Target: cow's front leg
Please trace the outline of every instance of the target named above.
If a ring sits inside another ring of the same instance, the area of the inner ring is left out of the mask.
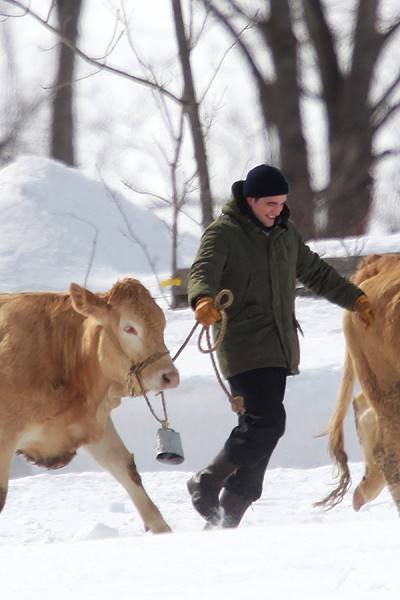
[[[140,476],[136,469],[133,456],[127,449],[118,434],[110,418],[109,417],[104,435],[99,442],[85,446],[95,459],[101,466],[112,474],[115,478],[125,489],[131,498],[144,522],[145,528],[155,533],[159,533],[171,531],[158,509],[149,497],[143,487]]]

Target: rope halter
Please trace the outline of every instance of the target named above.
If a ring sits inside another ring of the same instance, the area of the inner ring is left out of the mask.
[[[168,355],[170,351],[165,351],[161,352],[157,352],[151,355],[141,362],[137,363],[132,363],[128,372],[126,384],[127,395],[133,397],[135,394],[135,390],[134,377],[137,380],[141,393],[144,397],[151,413],[156,420],[161,424],[163,428],[168,428],[168,418],[164,396],[162,391],[157,394],[161,394],[164,415],[164,419],[160,419],[155,413],[149,400],[143,384],[141,373],[144,368],[160,359],[164,356]]]

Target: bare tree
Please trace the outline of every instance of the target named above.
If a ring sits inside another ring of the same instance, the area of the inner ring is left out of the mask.
[[[195,151],[195,158],[197,162],[197,173],[200,183],[200,198],[203,227],[207,226],[212,219],[212,199],[210,189],[205,140],[201,138],[203,134],[193,80],[190,64],[190,50],[185,33],[179,29],[182,47],[180,46],[180,58],[186,65],[184,71],[185,75],[183,95],[177,95],[172,92],[164,85],[159,83],[156,78],[151,78],[134,74],[110,65],[108,61],[110,55],[115,45],[110,43],[110,48],[106,56],[102,59],[93,58],[78,47],[76,43],[76,36],[73,40],[68,32],[51,25],[48,19],[42,17],[31,9],[28,3],[17,0],[4,0],[4,4],[21,9],[23,15],[29,15],[58,37],[64,46],[71,50],[77,56],[86,62],[97,67],[102,70],[127,79],[133,82],[150,88],[163,94],[166,98],[183,107],[189,119]],[[74,4],[66,1],[66,6]],[[60,89],[66,87],[61,84]],[[9,13],[9,17],[14,16]]]
[[[338,50],[334,35],[326,17],[320,0],[303,0],[304,14],[310,37],[317,58],[321,84],[321,94],[327,116],[330,176],[328,185],[322,196],[326,205],[327,219],[326,235],[341,235],[360,234],[365,232],[372,201],[373,169],[379,157],[374,156],[373,143],[377,133],[387,121],[400,108],[400,103],[389,103],[390,98],[400,83],[400,68],[396,65],[392,84],[376,101],[370,100],[377,64],[387,46],[400,27],[400,17],[385,31],[379,31],[379,0],[361,0],[357,3],[355,21],[351,43],[352,49],[349,64],[344,68],[339,67]]]
[[[192,216],[185,211],[185,207],[199,190],[197,170],[188,174],[184,167],[184,154],[186,123],[185,115],[187,111],[185,103],[181,103],[179,113],[176,112],[176,106],[166,101],[165,95],[153,89],[152,94],[167,135],[161,135],[154,141],[162,160],[161,166],[163,171],[167,168],[169,184],[169,192],[157,193],[151,187],[147,189],[139,189],[134,181],[123,181],[124,185],[136,193],[151,199],[153,207],[158,209],[168,206],[171,210],[170,219],[165,224],[171,236],[171,273],[174,278],[181,273],[178,257],[179,237],[179,218],[183,213],[188,218],[194,220]],[[132,50],[143,71],[149,79],[156,82],[156,75],[152,66],[143,60],[130,36],[129,41]],[[177,309],[181,304],[181,290],[172,283],[172,307]],[[192,27],[186,41],[188,48],[194,48],[201,35],[201,29],[196,41],[194,37]],[[201,127],[201,137],[205,138],[206,128]],[[196,104],[198,111],[202,101]],[[200,226],[200,222],[195,224]],[[206,176],[208,181],[208,172]]]
[[[103,185],[123,220],[127,231],[122,231],[123,235],[132,242],[138,245],[143,253],[152,271],[160,291],[164,298],[168,302],[164,294],[159,277],[156,263],[151,254],[146,244],[134,230],[122,207],[117,194],[115,193],[102,181]],[[95,247],[92,253],[92,257],[94,255]]]
[[[371,96],[377,64],[400,25],[400,17],[394,18],[390,26],[381,32],[378,13],[380,0],[355,0],[356,17],[350,41],[351,51],[349,62],[340,67],[338,42],[333,28],[326,17],[322,0],[271,0],[267,3],[268,11],[249,14],[237,0],[225,0],[223,10],[219,4],[210,0],[200,0],[207,10],[211,12],[235,39],[254,77],[266,127],[275,129],[279,141],[281,164],[290,181],[295,200],[291,205],[293,217],[306,237],[310,238],[318,234],[327,237],[365,233],[372,197],[372,171],[380,157],[374,156],[373,145],[377,133],[400,108],[400,103],[393,99],[400,83],[400,67],[396,64],[393,69],[393,80],[378,100],[372,101]],[[304,67],[301,62],[301,43],[297,31],[299,22],[308,33],[308,42],[314,50],[316,74],[320,83],[318,101],[322,103],[328,122],[327,156],[329,179],[326,189],[316,190],[311,178],[310,155],[301,103],[306,92],[303,81]],[[273,67],[273,76],[268,76],[260,66],[259,49],[238,35],[237,19],[252,22],[263,45],[264,57],[270,57]],[[324,224],[318,229],[315,218],[322,205],[325,212]]]
[[[178,257],[179,239],[179,218],[185,211],[185,206],[198,189],[196,182],[196,172],[186,177],[182,164],[182,153],[184,141],[184,110],[181,111],[178,124],[174,126],[172,115],[163,97],[158,97],[158,102],[161,106],[161,111],[168,136],[170,148],[169,152],[165,147],[165,142],[157,144],[164,162],[167,166],[169,176],[170,192],[162,195],[158,194],[151,190],[138,189],[134,183],[125,181],[124,185],[136,193],[142,194],[151,199],[155,208],[160,208],[166,205],[171,209],[171,220],[166,225],[171,235],[171,273],[173,277],[179,276],[180,268]],[[177,284],[172,282],[172,307],[176,308],[180,305],[179,298],[179,290],[175,293]],[[187,217],[192,219],[191,215],[186,214]]]
[[[73,108],[75,53],[70,46],[60,41],[59,48],[58,66],[55,85],[55,90],[52,105],[51,146],[51,156],[71,166],[75,165],[74,144],[74,123]],[[78,34],[78,23],[82,6],[82,0],[55,0],[60,32],[72,45],[76,45]]]
[[[194,151],[198,168],[198,174],[203,208],[202,215],[203,227],[205,228],[213,219],[213,204],[211,192],[205,140],[202,126],[200,116],[199,104],[197,99],[193,76],[190,56],[191,52],[190,42],[186,34],[181,4],[181,0],[171,0],[172,9],[178,46],[180,60],[184,84],[183,96],[184,106],[189,120],[193,141]]]
[[[0,99],[0,166],[4,165],[14,160],[16,156],[23,146],[22,134],[27,125],[36,117],[43,103],[43,97],[34,100],[26,98],[18,80],[12,33],[10,29],[3,26],[0,30],[0,53],[2,57],[2,67],[0,75],[1,80],[2,92]]]
[[[169,177],[170,192],[162,195],[154,193],[151,189],[139,190],[133,182],[123,182],[132,190],[153,199],[154,207],[169,206],[172,212],[169,227],[172,240],[172,249],[171,272],[173,276],[183,271],[178,262],[179,228],[179,218],[185,211],[185,207],[198,190],[197,180],[199,182],[201,198],[209,198],[208,211],[203,201],[202,226],[206,226],[212,218],[212,202],[209,179],[205,139],[214,119],[210,118],[206,125],[201,123],[200,109],[227,55],[235,44],[227,48],[210,76],[209,81],[199,98],[196,94],[190,59],[191,53],[201,39],[205,23],[201,25],[196,34],[193,25],[193,14],[190,13],[189,26],[186,32],[180,2],[172,0],[172,4],[182,72],[184,89],[179,114],[176,116],[176,106],[166,102],[166,96],[159,90],[153,88],[153,95],[164,124],[168,137],[162,136],[156,143],[163,160],[163,165],[167,165]],[[197,171],[188,175],[183,166],[183,156],[185,132],[185,115],[188,115],[188,122],[192,137],[196,159]],[[149,81],[156,82],[157,78],[154,69],[142,59],[130,36],[129,41],[131,48]],[[180,306],[182,290],[173,287],[172,302],[173,307]],[[205,222],[205,214],[209,215]],[[190,2],[189,9],[194,5]]]

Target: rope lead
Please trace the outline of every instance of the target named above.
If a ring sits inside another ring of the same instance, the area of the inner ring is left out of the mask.
[[[216,309],[219,310],[221,317],[221,324],[213,346],[210,335],[210,327],[204,325],[199,335],[197,345],[200,352],[205,354],[209,354],[215,374],[221,388],[228,398],[231,404],[232,410],[236,413],[241,415],[244,411],[244,400],[242,396],[233,396],[229,391],[223,381],[218,369],[215,359],[214,354],[220,347],[226,334],[228,319],[225,309],[232,305],[234,297],[232,291],[228,289],[223,289],[216,295],[215,302]],[[144,389],[141,377],[141,371],[148,365],[168,352],[154,354],[141,363],[136,365],[132,365],[128,375],[127,387],[132,397],[134,394],[133,377],[135,376],[139,384],[141,392],[144,397],[152,416],[161,424],[164,429],[168,429],[169,425],[165,399],[162,391],[157,394],[161,396],[164,419],[159,418],[155,412],[147,395]],[[196,322],[181,346],[172,358],[172,362],[177,359],[189,342],[200,323]],[[204,335],[206,336],[206,347],[201,346]]]
[[[241,415],[244,411],[244,400],[242,396],[233,396],[224,383],[220,374],[215,360],[214,353],[220,348],[226,333],[228,321],[227,315],[225,309],[232,305],[234,297],[232,291],[228,289],[222,289],[215,297],[215,308],[220,311],[221,319],[221,324],[214,345],[212,345],[209,326],[203,326],[199,335],[197,345],[200,352],[205,354],[209,354],[216,377],[221,388],[228,398],[231,404],[232,410],[236,413]],[[187,345],[200,323],[196,322],[189,333],[182,345],[171,360],[175,361]],[[202,344],[204,334],[206,337],[206,348]]]

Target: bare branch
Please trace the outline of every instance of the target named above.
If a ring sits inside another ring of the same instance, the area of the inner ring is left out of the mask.
[[[65,212],[57,213],[51,213],[58,216],[66,216],[84,223],[90,227],[94,230],[94,235],[90,254],[83,282],[83,285],[86,287],[88,283],[90,272],[93,266],[94,259],[96,251],[99,230],[93,223],[87,220],[72,213]]]
[[[394,156],[399,156],[400,154],[400,147],[389,149],[388,149],[378,154],[374,154],[374,161],[378,162],[383,160],[387,158],[390,158]]]
[[[389,41],[394,34],[400,29],[400,19],[396,21],[386,30],[386,31],[383,35],[385,45],[388,41]]]
[[[151,197],[164,203],[171,207],[173,203],[170,199],[149,191],[137,189],[131,184],[123,180],[122,182],[127,188],[136,193],[142,195]],[[180,212],[198,226],[202,226],[199,222],[188,213],[181,209],[180,208]],[[194,178],[193,174],[186,182],[190,182]]]
[[[56,0],[52,0],[49,8],[46,20],[46,22],[49,22],[51,15],[52,12],[55,6],[56,2]]]
[[[128,233],[127,237],[133,241],[138,244],[147,260],[149,265],[158,284],[159,290],[167,304],[169,305],[168,299],[163,292],[163,288],[160,284],[160,280],[156,269],[156,265],[148,250],[146,245],[142,241],[135,233],[132,228],[116,196],[106,184],[100,175],[100,178],[104,187],[120,214],[125,224]]]
[[[393,117],[395,113],[397,113],[400,108],[400,101],[399,101],[388,108],[381,117],[376,117],[376,119],[374,119],[374,130],[376,131],[382,127],[389,119]]]
[[[190,46],[191,50],[192,50],[196,47],[199,42],[204,31],[208,20],[208,16],[207,12],[200,27],[196,35],[194,35],[193,28],[193,0],[191,2],[191,26],[189,30],[189,34]]]
[[[170,205],[171,201],[167,198],[158,194],[144,190],[141,190],[135,187],[127,181],[125,180],[121,180],[122,184],[126,187],[132,191],[141,195],[146,195],[154,198],[166,203]]]
[[[167,105],[165,97],[160,94],[158,94],[154,93],[153,95],[156,103],[159,107],[161,114],[162,117],[168,129],[173,132],[174,128],[171,115]]]
[[[238,44],[238,40],[236,38],[233,43],[226,49],[221,58],[211,78],[199,100],[200,105],[202,103],[211,87],[221,68],[226,57],[233,48]],[[238,33],[239,37],[251,26],[247,25]]]
[[[97,57],[96,56],[96,60],[104,60],[109,56],[110,56],[117,46],[122,38],[124,34],[125,33],[121,30],[117,36],[116,25],[115,28],[105,52],[103,56]]]
[[[138,62],[141,66],[146,77],[150,77],[152,81],[158,85],[161,85],[151,64],[147,63],[140,54],[133,40],[130,29],[124,5],[122,5],[123,23],[129,45]],[[170,114],[168,110],[165,95],[158,93],[155,89],[152,90],[153,97],[160,110],[168,122],[168,126],[172,128],[172,124]]]
[[[67,37],[62,34],[62,32],[48,23],[42,18],[28,7],[18,0],[3,0],[3,1],[24,11],[24,15],[28,14],[56,36],[68,47],[73,51],[84,61],[90,64],[94,65],[100,69],[145,86],[154,89],[163,94],[171,100],[178,104],[183,104],[185,103],[184,99],[178,97],[163,86],[142,77],[137,76],[107,64],[89,56],[74,44],[69,41]]]
[[[57,84],[51,85],[41,85],[40,88],[46,91],[52,90],[56,90],[69,86],[74,83],[84,80],[89,79],[89,78],[94,76],[102,70],[98,67],[96,70],[92,71],[92,72],[82,76],[72,78],[71,81],[65,82],[66,83],[55,85]]]
[[[169,164],[169,159],[167,151],[163,146],[159,140],[153,139],[153,141],[155,144],[157,148],[167,164]]]
[[[373,110],[375,113],[378,112],[381,107],[388,101],[390,97],[396,90],[400,83],[400,72],[398,75],[389,86],[385,91],[380,98],[375,104],[373,107]]]
[[[209,0],[198,0],[204,5],[205,9],[211,12],[224,26],[230,34],[237,42],[238,45],[242,51],[245,58],[255,78],[260,85],[265,86],[264,76],[258,68],[250,51],[248,46],[244,42],[238,31],[233,26],[228,18]]]
[[[231,8],[233,8],[236,13],[237,14],[246,19],[246,21],[251,22],[255,25],[257,25],[259,21],[259,17],[260,11],[258,10],[255,12],[253,16],[248,15],[238,3],[234,0],[229,0],[229,4]]]

